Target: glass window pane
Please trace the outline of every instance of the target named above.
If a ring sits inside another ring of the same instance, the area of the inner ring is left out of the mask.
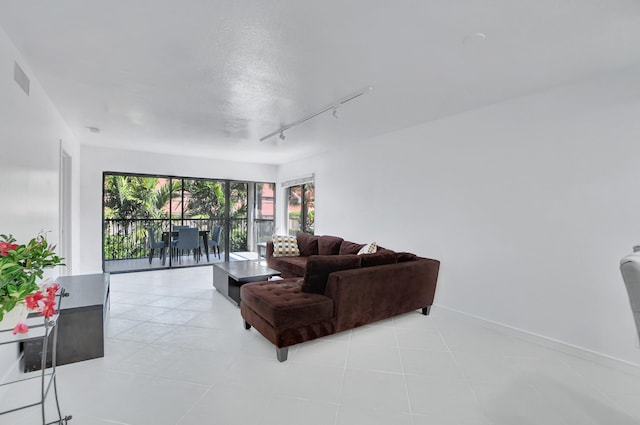
[[[304,201],[305,207],[305,216],[304,231],[308,233],[314,234],[314,225],[315,221],[314,217],[315,195],[315,187],[314,183],[309,183],[304,185],[305,193]]]
[[[231,182],[230,193],[230,224],[229,228],[230,244],[230,252],[244,252],[248,251],[247,242],[248,218],[248,208],[247,204],[248,194],[248,184],[241,182]]]
[[[256,183],[256,198],[255,207],[256,211],[255,218],[255,227],[256,243],[261,243],[270,241],[274,233],[275,213],[275,184],[271,183]]]
[[[225,181],[197,179],[180,179],[178,185],[179,189],[176,194],[175,209],[173,224],[194,227],[204,230],[211,231],[215,225],[224,225],[224,215],[225,197],[224,193]]]
[[[168,226],[168,210],[164,208],[169,197],[168,193],[169,189],[167,179],[148,176],[139,176],[104,173],[103,201],[104,227],[103,243],[104,271],[120,271],[130,269],[158,267],[164,267],[159,259],[153,260],[160,253],[154,251],[152,257],[150,251],[151,232],[155,239],[160,239],[164,228]]]
[[[288,235],[294,235],[302,230],[302,197],[301,195],[302,191],[302,186],[294,186],[289,188],[288,193]]]

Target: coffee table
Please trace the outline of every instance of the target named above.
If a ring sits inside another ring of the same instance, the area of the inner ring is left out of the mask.
[[[240,288],[244,283],[265,281],[274,276],[279,276],[280,272],[267,266],[263,260],[249,260],[245,261],[237,261],[213,263],[213,286],[223,295],[238,306],[240,303]]]

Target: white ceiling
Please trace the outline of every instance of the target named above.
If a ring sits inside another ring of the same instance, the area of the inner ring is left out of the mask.
[[[267,163],[284,163],[334,147],[611,70],[620,69],[640,63],[640,0],[322,0],[257,1],[171,0],[1,0],[0,25],[17,46],[81,143]],[[373,91],[341,107],[339,120],[327,112],[287,131],[284,142],[275,137],[261,143],[258,139],[369,85]],[[86,127],[99,127],[100,134],[90,133]]]

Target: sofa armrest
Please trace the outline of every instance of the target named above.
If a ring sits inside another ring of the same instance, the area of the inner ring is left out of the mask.
[[[425,258],[407,262],[334,272],[329,275],[325,295],[333,299],[334,303],[334,316],[337,332],[388,318],[415,310],[431,306],[434,299],[440,262],[436,260]]]

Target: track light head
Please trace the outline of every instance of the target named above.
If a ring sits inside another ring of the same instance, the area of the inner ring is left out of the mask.
[[[280,140],[285,140],[286,136],[285,136],[283,131],[281,131],[279,136]]]
[[[334,118],[339,119],[338,107],[337,106],[333,108],[333,110],[332,114]]]

